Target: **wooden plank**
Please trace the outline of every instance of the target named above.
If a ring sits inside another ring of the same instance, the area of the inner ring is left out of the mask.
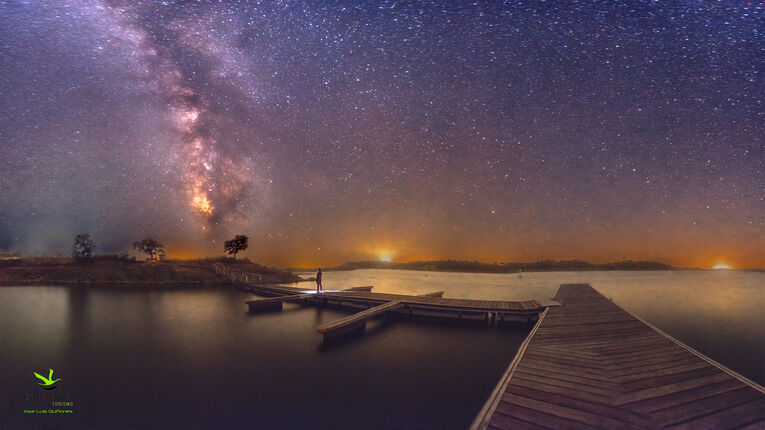
[[[523,360],[523,364],[533,368],[553,369],[560,373],[570,373],[574,375],[597,380],[602,380],[604,377],[604,372],[600,369],[587,368],[571,364],[562,365],[550,358],[545,359],[543,358],[527,358]]]
[[[587,329],[589,334],[603,334],[618,330],[637,328],[643,331],[648,331],[644,324],[636,320],[632,319],[631,321],[604,321],[594,324],[559,325],[555,326],[550,326],[546,325],[539,331],[546,333],[564,333],[580,331],[583,329]]]
[[[719,374],[719,370],[713,367],[714,366],[708,366],[694,370],[680,371],[675,373],[662,375],[635,381],[620,384],[620,388],[625,391],[630,391],[649,388],[678,382],[697,379],[701,377]]]
[[[343,318],[332,322],[328,324],[317,327],[316,331],[323,334],[344,328],[353,324],[362,322],[369,318],[400,307],[403,307],[403,303],[396,301],[392,301]]]
[[[555,403],[542,401],[510,393],[506,393],[502,401],[540,412],[550,414],[565,419],[576,421],[603,428],[612,429],[630,429],[634,428],[634,424],[625,422],[620,419],[617,419],[590,412],[581,408],[572,408]]]
[[[570,382],[586,386],[608,390],[613,389],[616,385],[615,383],[606,381],[603,377],[599,380],[584,378],[579,376],[575,376],[562,373],[546,371],[542,371],[533,367],[527,366],[522,362],[517,371],[526,374],[558,380],[566,382]]]
[[[442,298],[444,291],[437,291],[435,292],[423,294],[418,295],[418,297],[433,297]]]
[[[297,300],[309,297],[314,296],[314,294],[301,294],[297,295],[289,295],[273,297],[265,298],[261,298],[249,300],[244,303],[257,305],[264,304],[279,303],[288,300]]]
[[[508,402],[500,402],[497,409],[500,413],[529,422],[539,422],[556,429],[585,430],[595,430],[593,429],[603,430],[601,428],[581,422],[559,417],[555,415],[527,408]]]
[[[733,429],[765,419],[765,400],[761,397],[743,404],[712,413],[703,417],[672,426],[668,427],[669,429],[684,430],[696,430],[707,429],[722,430]]]
[[[363,291],[370,292],[373,288],[373,286],[361,286],[357,287],[353,287],[343,290],[344,291]]]
[[[590,402],[579,399],[564,396],[559,394],[542,391],[511,384],[506,392],[526,397],[539,400],[589,412],[595,414],[631,423],[637,425],[647,425],[649,416],[628,411],[603,403]]]
[[[616,399],[615,404],[620,405],[679,392],[689,389],[710,385],[718,382],[722,382],[729,379],[729,376],[720,372],[712,375],[675,383],[657,386],[652,387],[622,394]]]
[[[563,356],[553,356],[536,352],[527,352],[527,357],[542,360],[554,363],[565,366],[566,365],[570,365],[587,369],[590,369],[590,371],[599,372],[603,369],[596,364],[592,362],[584,362],[571,358]]]
[[[693,370],[710,366],[708,363],[696,360],[691,360],[686,364],[682,364],[670,367],[666,367],[659,369],[629,374],[615,378],[617,380],[622,383],[627,383],[640,380],[647,378],[680,372],[683,371]]]
[[[636,364],[628,368],[617,370],[612,370],[608,373],[615,378],[619,378],[625,375],[629,375],[638,372],[647,372],[665,369],[686,364],[694,363],[698,363],[695,357],[682,355],[677,358],[668,359],[665,363],[660,361],[652,363],[636,365]]]
[[[546,326],[552,327],[565,326],[569,325],[574,322],[581,326],[595,326],[599,324],[613,322],[625,322],[634,321],[634,318],[624,312],[620,311],[618,312],[601,312],[597,313],[591,312],[584,313],[577,317],[565,314],[554,315]]]
[[[680,423],[741,404],[754,400],[760,397],[756,391],[744,387],[730,391],[693,402],[661,410],[652,415],[655,423],[665,427],[674,424]]]
[[[515,385],[523,387],[556,394],[595,403],[606,403],[610,402],[611,397],[597,394],[593,394],[581,390],[543,384],[518,378],[519,379],[514,378],[509,385]]]
[[[559,342],[560,345],[567,345],[570,347],[575,344],[578,348],[596,351],[613,346],[618,344],[618,340],[614,338],[609,339],[600,339],[582,340],[578,340],[575,342]],[[655,340],[655,335],[651,333],[649,333],[636,336],[632,336],[630,342],[637,344],[642,344],[643,341],[650,338]]]
[[[617,357],[621,355],[629,355],[647,348],[655,349],[665,347],[676,347],[673,343],[653,333],[649,336],[645,336],[639,339],[632,339],[628,342],[618,339],[612,339],[607,342],[602,342],[595,347],[599,354],[606,355],[610,357]]]
[[[614,394],[612,390],[585,385],[561,380],[554,378],[535,375],[524,372],[519,369],[514,376],[514,380],[524,380],[533,383],[564,388],[572,389],[609,398],[613,396]]]
[[[667,351],[660,355],[654,354],[647,356],[638,354],[613,361],[606,360],[603,365],[615,371],[625,369],[630,369],[637,364],[646,365],[656,363],[664,363],[683,358],[694,358],[692,354],[680,349],[674,348],[674,349]]]
[[[710,385],[687,390],[682,392],[649,399],[628,404],[621,406],[627,409],[637,412],[646,413],[653,413],[673,406],[685,404],[744,387],[746,386],[739,381],[731,379],[720,383]]]
[[[593,334],[593,333],[571,331],[567,333],[540,333],[538,340],[554,341],[552,340],[559,341],[570,342],[574,340],[581,340],[608,337],[621,337],[628,338],[643,331],[643,329],[637,328],[630,330],[626,329],[622,330],[616,330],[606,333]]]
[[[617,365],[621,363],[630,362],[636,359],[640,360],[650,358],[659,358],[672,355],[679,352],[688,352],[679,349],[674,345],[660,345],[653,344],[645,346],[636,345],[635,348],[640,348],[629,352],[625,351],[621,351],[617,353],[602,352],[598,355],[600,363],[607,365]]]
[[[530,430],[554,430],[536,423],[532,423],[520,420],[497,412],[492,418],[492,420],[488,425],[488,429],[492,429],[496,430],[507,429]]]
[[[597,374],[585,373],[581,372],[578,368],[561,367],[548,365],[543,362],[528,360],[523,360],[522,365],[525,368],[530,368],[545,372],[552,374],[561,374],[575,376],[586,379],[596,381],[602,381],[604,376],[602,373]]]
[[[530,346],[529,350],[532,350],[541,354],[562,355],[569,357],[573,357],[585,360],[592,360],[594,361],[598,359],[598,354],[590,351],[575,350],[571,348],[561,347],[560,346],[544,344],[538,342],[534,345]]]

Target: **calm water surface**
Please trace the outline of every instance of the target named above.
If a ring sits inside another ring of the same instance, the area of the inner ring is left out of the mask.
[[[356,285],[374,285],[376,291],[416,294],[439,290],[445,290],[444,297],[486,299],[527,300],[531,299],[544,300],[551,298],[560,283],[587,283],[622,307],[726,366],[761,384],[765,384],[765,273],[722,270],[699,271],[583,272],[540,272],[524,273],[519,280],[518,275],[421,272],[385,270],[361,270],[349,272],[328,272],[323,283],[325,288],[344,288]]]
[[[242,301],[253,296],[240,291],[191,289],[139,291],[58,287],[0,287],[0,428],[223,428],[245,425],[254,428],[465,428],[481,406],[530,328],[525,326],[487,328],[479,324],[437,323],[391,317],[368,324],[366,336],[338,345],[324,346],[314,327],[350,313],[340,309],[305,307],[287,304],[281,313],[249,315]],[[445,297],[524,300],[549,298],[561,282],[587,282],[625,308],[757,382],[765,383],[765,273],[720,271],[690,272],[567,272],[523,274],[523,280],[514,275],[465,274],[377,270],[325,273],[325,288],[332,289],[371,284],[379,292],[422,293],[445,289]],[[21,411],[46,403],[24,399],[27,394],[69,394],[74,402],[72,416],[27,416]],[[61,380],[54,391],[39,390],[33,371],[46,374],[50,367]]]

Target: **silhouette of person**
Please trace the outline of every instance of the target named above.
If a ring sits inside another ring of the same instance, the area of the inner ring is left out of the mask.
[[[323,290],[322,283],[322,272],[320,268],[319,268],[317,273],[316,275],[317,293]]]

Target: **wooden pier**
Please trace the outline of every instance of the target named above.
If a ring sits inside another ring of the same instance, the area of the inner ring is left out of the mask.
[[[255,281],[256,275],[236,271],[220,263],[214,263],[213,267],[216,272],[230,279],[243,288],[259,295],[275,296],[267,299],[255,299],[246,302],[252,310],[280,306],[283,301],[301,301],[309,303],[332,304],[344,307],[367,309],[394,301],[402,302],[403,306],[390,309],[396,312],[414,315],[474,320],[529,322],[536,321],[540,313],[548,306],[554,306],[558,303],[543,305],[535,300],[523,301],[499,301],[443,298],[443,291],[425,294],[419,296],[371,292],[372,286],[356,287],[341,291],[333,290],[316,293],[312,288],[298,288],[279,285],[262,284]]]
[[[546,307],[535,300],[525,301],[497,301],[443,298],[441,291],[417,296],[400,294],[376,293],[369,291],[372,287],[358,287],[340,291],[327,291],[316,293],[309,289],[303,289],[278,285],[267,285],[251,284],[242,287],[259,295],[273,295],[276,302],[296,300],[317,304],[330,304],[348,308],[367,309],[394,301],[402,302],[404,306],[393,311],[412,315],[471,320],[512,321],[519,322],[533,322]],[[273,298],[255,299],[247,302],[270,300]]]
[[[403,307],[404,303],[397,301],[392,301],[379,305],[335,321],[331,323],[317,327],[316,331],[323,334],[325,339],[335,338],[356,331],[363,331],[366,325],[366,321],[370,318],[395,309]]]
[[[328,324],[317,327],[316,331],[323,334],[325,339],[330,339],[334,338],[357,331],[363,331],[366,326],[366,321],[371,318],[380,314],[397,309],[407,307],[404,302],[398,300],[394,300],[388,302],[340,319]],[[437,291],[437,292],[422,294],[416,297],[435,297],[439,298],[443,296],[444,291]]]
[[[281,287],[258,287],[262,289],[261,293],[268,295],[276,295],[272,297],[254,299],[246,301],[251,312],[262,310],[281,310],[283,302],[288,301],[306,301],[310,298],[315,296],[314,292],[306,293],[296,293],[292,294],[288,291]],[[371,291],[372,286],[362,286],[360,287],[354,287],[339,292],[354,291]],[[248,288],[249,291],[255,292],[255,288]]]
[[[281,296],[265,298],[255,299],[246,301],[251,312],[262,310],[282,309],[283,301],[292,301],[306,299],[313,294],[292,294]]]
[[[765,391],[762,387],[703,355],[644,321],[622,309],[586,284],[564,284],[559,287],[555,298],[563,306],[546,309],[520,348],[502,378],[471,426],[472,430],[499,429],[765,429]]]
[[[281,309],[284,301],[295,301],[323,305],[334,305],[364,310],[364,311],[318,327],[317,331],[328,339],[363,330],[368,319],[389,312],[402,313],[407,315],[493,322],[511,322],[530,323],[536,321],[542,311],[548,306],[558,306],[557,302],[543,305],[534,300],[526,301],[497,301],[443,298],[443,291],[417,295],[388,294],[371,292],[372,286],[356,287],[339,291],[335,290],[316,292],[311,289],[304,289],[279,285],[268,285],[253,282],[255,276],[233,270],[220,263],[213,264],[216,272],[230,279],[244,289],[259,295],[272,297],[254,299],[246,301],[251,312],[266,310]]]
[[[273,297],[254,299],[246,301],[251,312],[274,309],[280,309],[284,301],[294,301],[322,305],[331,305],[364,310],[316,328],[317,332],[323,334],[325,339],[330,339],[364,330],[368,319],[389,312],[419,316],[493,322],[511,322],[532,323],[546,307],[533,300],[517,302],[511,301],[492,301],[442,298],[443,291],[417,295],[409,295],[378,293],[371,292],[371,286],[353,288],[340,291],[325,291],[318,293],[311,290],[274,285],[247,284],[241,287],[256,294]]]

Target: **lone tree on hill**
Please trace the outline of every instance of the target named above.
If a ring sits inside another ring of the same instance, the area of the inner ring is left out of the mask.
[[[139,252],[149,255],[150,259],[154,261],[154,255],[164,251],[164,245],[160,242],[155,239],[151,238],[147,238],[141,241],[133,243],[133,248],[139,250]]]
[[[233,255],[233,258],[236,259],[236,255],[238,252],[246,250],[248,246],[248,237],[244,235],[236,235],[234,239],[225,241],[224,244],[224,251],[226,254]]]
[[[79,234],[75,237],[74,242],[72,246],[72,256],[76,259],[81,261],[85,260],[89,260],[92,258],[95,248],[95,244],[88,234],[82,233],[84,234]]]

